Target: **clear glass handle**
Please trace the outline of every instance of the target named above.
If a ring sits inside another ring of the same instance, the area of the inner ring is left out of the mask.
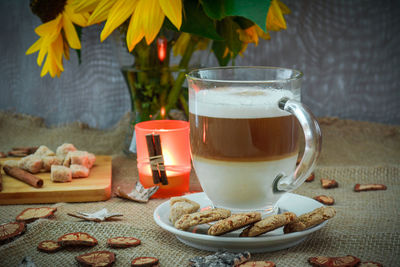
[[[309,176],[313,170],[320,153],[322,139],[319,124],[308,108],[298,101],[286,98],[282,98],[278,104],[280,108],[294,115],[299,122],[303,130],[305,138],[305,147],[303,156],[299,164],[292,175],[286,176],[288,175],[281,174],[277,176],[274,182],[274,191],[278,192],[285,191],[290,191],[295,189],[301,185]]]

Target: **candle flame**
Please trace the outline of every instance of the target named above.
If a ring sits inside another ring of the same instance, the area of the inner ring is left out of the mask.
[[[164,37],[160,37],[157,39],[157,43],[158,57],[161,62],[163,62],[165,60],[167,51],[167,39]]]
[[[164,119],[165,117],[166,112],[165,107],[161,107],[160,114],[161,114],[161,118]]]

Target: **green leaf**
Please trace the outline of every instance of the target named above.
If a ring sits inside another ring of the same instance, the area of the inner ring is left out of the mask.
[[[228,16],[241,16],[246,18],[254,22],[259,26],[266,32],[266,19],[271,0],[201,0],[202,5],[206,14],[211,18],[219,20],[224,18]]]
[[[234,22],[235,22],[239,25],[241,29],[247,29],[254,25],[254,22],[250,21],[250,20],[243,17],[241,17],[237,16],[233,18]]]
[[[185,0],[183,4],[184,6],[184,10],[181,27],[179,31],[197,35],[208,38],[214,40],[222,40],[223,38],[217,33],[215,24],[213,19],[209,18],[204,11],[202,6],[198,2],[197,0]],[[164,27],[177,31],[179,30],[166,18],[164,23]]]
[[[229,48],[234,54],[235,56],[239,53],[240,49],[241,51],[242,43],[239,38],[239,34],[238,34],[237,30],[240,29],[239,25],[235,22],[234,22],[232,18],[228,17],[217,23],[217,30],[219,34],[223,37],[226,43],[226,44]]]
[[[226,47],[227,46],[225,41],[213,41],[212,48],[213,52],[217,59],[220,66],[225,66],[229,63],[230,59],[229,53],[226,57],[223,57]]]

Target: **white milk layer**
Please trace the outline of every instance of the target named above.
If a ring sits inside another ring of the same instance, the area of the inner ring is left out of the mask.
[[[222,118],[262,118],[271,117],[288,116],[289,113],[280,109],[278,105],[279,100],[285,97],[298,100],[299,97],[294,95],[291,91],[287,90],[267,89],[261,89],[246,87],[236,87],[234,88],[223,87],[210,90],[207,89],[196,92],[192,89],[189,98],[189,109],[190,113],[203,116]]]
[[[278,174],[292,175],[294,171],[297,158],[297,155],[282,159],[273,161],[251,162],[237,162],[213,160],[203,158],[193,155],[193,163],[200,182],[203,189],[215,206],[241,210],[264,210],[272,207],[283,194],[277,194],[273,192],[273,182]]]

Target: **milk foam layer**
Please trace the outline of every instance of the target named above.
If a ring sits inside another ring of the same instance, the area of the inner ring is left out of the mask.
[[[199,157],[193,155],[193,163],[200,182],[203,189],[215,206],[222,207],[234,210],[265,210],[273,207],[282,194],[273,192],[273,182],[278,174],[292,175],[294,171],[297,158],[297,154],[280,160],[261,162],[239,162],[212,160]]]
[[[222,87],[211,90],[201,90],[195,93],[192,91],[190,94],[189,107],[189,111],[193,114],[210,117],[225,118],[260,118],[286,116],[291,114],[282,110],[278,107],[279,100],[285,97],[292,99],[296,96],[289,90],[265,89],[261,89],[246,87],[236,87],[234,88]]]

